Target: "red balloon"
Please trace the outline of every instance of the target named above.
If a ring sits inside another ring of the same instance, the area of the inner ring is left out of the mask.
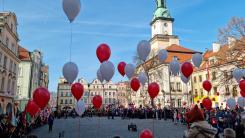
[[[193,72],[193,67],[191,63],[190,62],[186,62],[182,64],[181,69],[183,75],[187,78],[191,77],[190,76]]]
[[[152,134],[151,130],[147,129],[143,130],[142,130],[140,134],[140,138],[153,138],[153,134]]]
[[[125,75],[125,69],[126,63],[124,62],[120,62],[118,65],[118,69],[119,73],[123,76]]]
[[[111,52],[110,47],[106,44],[100,44],[97,49],[96,52],[98,58],[101,63],[108,60],[110,58]]]
[[[140,82],[137,78],[133,78],[130,83],[131,87],[134,91],[138,91],[138,90],[140,87]]]
[[[241,80],[239,84],[239,86],[241,90],[241,91],[245,91],[245,80]]]
[[[98,109],[101,107],[102,103],[102,97],[99,95],[97,95],[93,97],[92,102],[95,108]]]
[[[81,98],[82,97],[84,92],[84,88],[82,84],[80,83],[74,83],[71,88],[71,91],[74,97],[75,97],[78,102],[79,98],[80,100]]]
[[[212,85],[210,81],[207,80],[203,82],[203,87],[206,91],[210,92],[210,91],[212,87]]]
[[[206,109],[207,110],[211,110],[212,108],[212,102],[209,98],[205,98],[202,100],[202,104]]]
[[[158,84],[154,82],[154,83],[149,84],[148,88],[148,92],[151,98],[154,99],[158,94],[160,89]]]
[[[245,91],[241,91],[240,94],[241,96],[245,98]]]
[[[25,108],[26,113],[27,112],[32,116],[36,115],[36,114],[39,110],[39,108],[37,104],[32,100],[29,100]]]
[[[42,109],[47,105],[50,99],[50,95],[49,91],[45,88],[44,87],[40,87],[36,89],[33,94],[33,101]]]

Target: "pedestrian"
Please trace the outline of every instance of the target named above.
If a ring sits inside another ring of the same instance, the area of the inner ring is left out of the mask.
[[[49,132],[52,132],[53,123],[54,121],[54,117],[52,113],[51,113],[48,118]]]
[[[230,128],[226,128],[225,130],[224,128],[224,138],[236,138],[236,134],[234,130]]]

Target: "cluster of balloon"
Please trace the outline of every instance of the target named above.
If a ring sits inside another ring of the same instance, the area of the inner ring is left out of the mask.
[[[137,78],[133,78],[130,83],[131,88],[135,91],[138,91],[140,87],[140,82]]]
[[[44,87],[40,87],[36,89],[33,94],[33,100],[42,110],[47,105],[50,99],[50,95],[49,91],[45,88]]]
[[[76,105],[75,108],[76,113],[80,116],[85,112],[85,104],[83,100],[79,100]]]
[[[126,63],[124,62],[120,62],[118,65],[118,72],[123,76],[125,76],[125,69]]]
[[[99,109],[100,109],[100,108],[102,104],[102,97],[99,95],[97,95],[93,97],[92,101],[94,108]]]
[[[125,69],[125,73],[129,80],[130,79],[133,77],[135,70],[135,66],[132,64],[126,64]]]
[[[97,72],[97,77],[102,83],[105,79],[105,81],[109,82],[112,78],[115,72],[115,68],[112,62],[108,61],[110,57],[111,53],[110,47],[106,44],[100,44],[97,49],[96,52],[96,54],[99,60],[102,64],[100,66],[99,70]]]
[[[204,84],[202,84],[204,89],[209,93],[212,88],[212,85],[210,81],[207,80],[202,83]]]
[[[158,57],[160,62],[164,62],[167,58],[168,56],[168,52],[164,49],[160,50],[158,53]]]
[[[206,99],[205,97],[202,101],[202,104],[205,108],[207,110],[211,110],[212,108],[212,101],[207,97]]]
[[[203,59],[202,54],[199,53],[195,53],[192,57],[192,61],[194,65],[198,68],[199,68],[201,64]]]
[[[151,49],[151,45],[150,45],[149,41],[145,40],[143,40],[139,42],[137,46],[137,52],[140,59],[145,62],[147,58],[150,53]]]
[[[66,63],[63,67],[63,72],[62,70],[64,78],[66,79],[69,84],[72,84],[77,77],[78,73],[78,68],[76,64],[72,62],[70,62]]]
[[[177,76],[180,70],[180,63],[176,60],[178,59],[174,58],[173,61],[170,62],[170,69],[173,74],[173,75]]]
[[[236,80],[238,82],[244,77],[243,70],[238,68],[237,68],[233,70],[232,74],[233,76]]]
[[[27,112],[32,116],[36,115],[36,114],[40,109],[38,105],[32,100],[29,100],[25,108],[26,113]]]
[[[81,4],[80,0],[63,0],[63,9],[67,17],[71,24],[75,19],[76,17],[79,13],[81,8]]]
[[[151,130],[147,129],[143,130],[142,130],[140,134],[140,138],[153,138],[153,134]]]
[[[234,110],[236,107],[236,100],[233,98],[229,98],[227,101],[227,105],[230,109]]]
[[[160,89],[158,84],[154,82],[152,83],[150,83],[148,87],[148,92],[152,100],[153,99],[158,95]]]
[[[80,99],[81,99],[83,95],[84,91],[84,88],[82,84],[80,83],[74,83],[71,87],[71,91],[73,95],[76,99],[78,102],[79,100]]]
[[[245,106],[245,98],[243,97],[239,97],[237,100],[237,104],[242,108],[244,108]]]

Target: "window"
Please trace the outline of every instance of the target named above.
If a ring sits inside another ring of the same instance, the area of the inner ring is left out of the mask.
[[[5,79],[5,77],[2,78],[1,86],[1,90],[4,91]]]
[[[66,98],[65,100],[65,104],[68,104],[68,102]]]
[[[113,92],[113,96],[115,96],[115,92]]]
[[[12,42],[11,49],[14,54],[15,52],[15,46]]]
[[[69,97],[69,92],[67,92],[66,95],[66,97]]]
[[[230,93],[229,90],[229,86],[225,86],[225,89],[227,94]]]
[[[181,86],[180,82],[177,82],[177,90],[180,91],[181,91]]]
[[[234,97],[238,96],[237,87],[238,86],[234,85],[233,88],[232,96]]]
[[[195,91],[195,96],[198,96],[198,93],[196,88]]]
[[[107,92],[105,92],[105,97],[107,94]]]
[[[204,96],[203,89],[200,89],[201,96],[203,97]]]
[[[70,104],[72,104],[72,99],[70,99]]]
[[[174,86],[174,82],[171,82],[170,85],[170,89],[173,91],[175,91]]]
[[[111,92],[109,92],[109,95],[111,95]]]
[[[224,78],[227,79],[228,79],[228,73],[225,69],[224,74]]]
[[[109,86],[109,89],[111,89],[111,86]]]
[[[1,51],[0,54],[0,64],[1,66],[2,55]]]
[[[7,62],[7,58],[8,57],[4,56],[4,62],[3,67],[6,68]]]
[[[199,82],[202,82],[202,75],[199,75]]]
[[[6,44],[7,48],[9,44],[9,39],[10,38],[6,37]]]
[[[63,104],[63,99],[61,99],[60,103]]]
[[[63,92],[61,92],[61,97],[63,97]]]
[[[217,87],[213,87],[214,93],[215,95],[218,91],[217,90]]]
[[[212,72],[212,80],[216,80],[216,72]]]
[[[12,80],[8,79],[7,87],[7,91],[10,92],[11,81]]]
[[[15,81],[12,81],[12,86],[11,91],[14,92]]]
[[[195,75],[194,77],[194,83],[196,83],[197,82],[196,77]]]
[[[16,63],[14,63],[13,72],[16,73]]]
[[[12,71],[12,67],[13,61],[11,60],[10,59],[9,68],[10,73]]]

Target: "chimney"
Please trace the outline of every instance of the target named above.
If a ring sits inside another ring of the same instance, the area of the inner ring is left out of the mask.
[[[228,40],[227,39],[229,47],[235,46],[234,45],[234,44],[236,40],[234,37],[229,37],[227,38]]]
[[[218,43],[214,43],[212,44],[213,46],[213,52],[218,52],[220,49],[221,45]]]

